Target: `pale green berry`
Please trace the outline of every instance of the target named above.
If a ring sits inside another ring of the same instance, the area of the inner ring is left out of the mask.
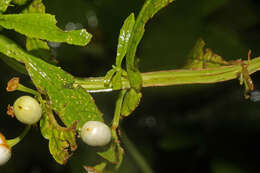
[[[89,121],[85,123],[81,129],[80,135],[83,141],[87,144],[91,146],[104,146],[110,142],[111,138],[111,131],[109,127],[104,123],[99,121]]]
[[[23,97],[19,97],[15,102],[13,107],[14,109],[15,117],[21,122],[25,124],[34,124],[40,120],[42,114],[42,110],[40,105],[37,100],[32,97],[28,96],[21,96]]]

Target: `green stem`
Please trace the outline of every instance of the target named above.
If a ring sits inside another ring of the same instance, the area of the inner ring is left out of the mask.
[[[124,96],[126,92],[126,90],[122,90],[119,95],[118,100],[117,98],[116,104],[115,111],[112,123],[112,135],[115,140],[117,140],[118,137],[117,136],[116,129],[118,128],[121,114],[121,109],[123,101]]]
[[[159,71],[144,73],[141,74],[143,83],[142,82],[142,87],[168,86],[176,85],[191,84],[205,84],[221,82],[231,80],[238,78],[238,74],[242,72],[242,67],[241,63],[235,63],[237,64],[206,69],[185,69],[177,70]],[[112,87],[104,86],[104,77],[98,77],[94,78],[93,77],[89,78],[77,78],[74,84],[75,87],[79,85],[85,89],[90,92],[104,92],[113,91]],[[247,70],[249,74],[253,73],[260,70],[260,56],[252,60],[242,62],[248,64]],[[130,88],[129,81],[124,77],[122,77],[122,88],[120,89],[125,89]]]
[[[118,138],[117,131],[119,124],[121,113],[121,109],[123,101],[124,95],[125,97],[126,90],[122,90],[120,93],[116,102],[115,111],[112,123],[112,135],[113,139],[115,142],[117,147],[118,155],[118,162],[115,168],[117,169],[115,170],[119,169],[120,166],[123,160],[123,157],[124,151],[120,145],[120,142]]]
[[[135,146],[126,135],[124,131],[122,137],[122,139],[121,137],[123,143],[125,144],[126,149],[136,162],[136,163],[139,167],[143,173],[153,173],[153,171],[148,164],[145,159]]]
[[[22,131],[21,135],[13,139],[8,140],[6,141],[8,146],[11,148],[20,142],[26,135],[29,131],[31,127],[31,125],[27,125],[23,132]]]
[[[36,96],[40,96],[40,93],[34,90],[24,86],[25,85],[23,85],[19,83],[17,90],[28,93],[32,94]]]

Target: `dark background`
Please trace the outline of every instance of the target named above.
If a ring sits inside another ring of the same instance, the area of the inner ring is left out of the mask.
[[[122,122],[122,128],[155,172],[206,173],[260,173],[259,159],[260,151],[260,102],[253,102],[243,98],[243,88],[237,80],[220,83],[207,85],[194,85],[151,88],[144,88],[142,101],[136,111]],[[208,47],[227,60],[246,59],[248,50],[251,49],[253,58],[260,55],[260,0],[178,0],[158,13],[146,26],[146,31],[138,50],[137,55],[140,60],[140,72],[181,68],[187,60],[187,55],[198,38],[202,37],[206,42]],[[52,44],[52,54],[59,62],[59,66],[76,76],[84,77],[97,76],[104,76],[114,63],[116,54],[117,38],[121,26],[125,18],[132,12],[138,14],[144,1],[122,0],[44,0],[47,12],[56,15],[58,26],[64,29],[78,29],[83,27],[93,34],[92,42],[87,47],[79,47],[63,44]],[[13,148],[13,154],[11,160],[4,166],[0,168],[0,172],[12,173],[16,172],[25,173],[74,173],[84,172],[81,165],[88,164],[87,160],[91,157],[97,157],[88,152],[92,149],[79,142],[79,148],[65,166],[58,165],[52,158],[48,151],[48,142],[41,136],[39,128],[35,127],[21,143]],[[1,61],[0,62],[0,131],[10,138],[16,137],[23,130],[24,126],[6,115],[6,108],[8,104],[12,104],[17,97],[24,94],[19,92],[7,93],[5,89],[8,80],[15,76],[19,76],[23,84],[30,86],[30,79],[26,76],[19,74]],[[108,121],[112,118],[117,92],[93,94],[98,106]],[[125,159],[119,172],[128,173],[137,173],[142,171],[127,149]],[[24,37],[16,34],[12,31],[1,31],[24,46]],[[260,89],[259,72],[252,75],[256,89]],[[21,11],[22,7],[9,7],[8,13]]]

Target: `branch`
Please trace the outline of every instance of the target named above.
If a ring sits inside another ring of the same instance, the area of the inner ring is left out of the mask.
[[[251,60],[245,61],[238,61],[231,65],[223,66],[215,68],[203,69],[184,69],[176,70],[160,71],[141,73],[143,82],[142,87],[168,86],[176,85],[191,84],[206,84],[213,83],[222,82],[230,80],[237,79],[241,73],[243,69],[243,64],[247,64],[248,74],[252,74],[255,72],[260,70],[260,56]],[[90,77],[88,78],[78,78],[75,80],[74,87],[80,86],[84,88],[89,92],[108,92],[113,90],[111,86],[105,87],[104,84],[104,77]],[[122,77],[122,89],[126,89],[130,87],[128,80],[124,77]]]

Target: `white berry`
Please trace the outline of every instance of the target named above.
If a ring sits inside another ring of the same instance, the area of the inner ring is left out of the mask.
[[[110,142],[111,138],[111,131],[109,127],[104,123],[99,121],[89,121],[85,123],[81,129],[81,131],[80,135],[83,141],[87,144],[91,146],[104,146]]]
[[[1,132],[0,135],[0,166],[4,165],[11,157],[11,150],[6,143],[6,141],[4,136]]]
[[[0,166],[4,165],[7,161],[8,163],[8,161],[11,157],[11,151],[9,147],[5,144],[0,144]]]
[[[17,99],[14,104],[14,109],[15,117],[21,122],[25,124],[33,124],[39,121],[41,117],[42,113],[42,110],[40,105],[37,100],[32,97],[28,96],[22,96]]]

